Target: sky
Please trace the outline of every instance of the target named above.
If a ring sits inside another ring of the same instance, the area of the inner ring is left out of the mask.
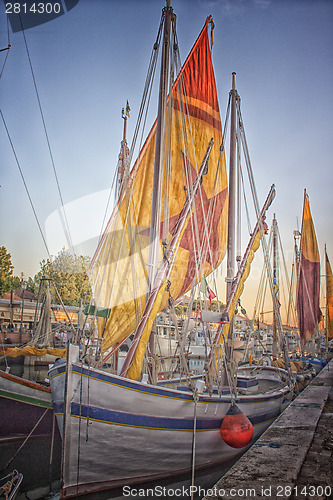
[[[0,104],[8,132],[0,120],[0,246],[5,246],[12,257],[15,275],[34,276],[48,255],[17,164],[19,162],[32,203],[50,253],[54,255],[67,244],[59,214],[64,202],[72,238],[79,253],[92,254],[102,223],[106,204],[117,164],[123,125],[121,110],[129,100],[132,118],[128,121],[128,139],[133,134],[150,55],[157,33],[164,0],[79,0],[77,6],[55,20],[24,31],[57,177],[56,181],[22,32],[9,33],[11,47],[0,81]],[[329,256],[333,261],[332,198],[333,176],[332,148],[333,126],[333,2],[329,0],[173,0],[172,5],[177,17],[177,29],[181,56],[184,61],[207,17],[212,14],[215,23],[213,57],[221,114],[224,122],[232,71],[237,73],[237,85],[250,155],[260,204],[264,201],[272,182],[276,185],[277,194],[267,218],[268,224],[276,213],[288,270],[293,257],[293,232],[301,223],[304,188],[308,191],[321,257],[326,243]],[[250,292],[245,292],[243,303],[252,305],[261,270],[260,259],[249,282]],[[8,45],[8,35],[4,3],[0,3],[0,49]],[[0,51],[0,65],[2,69],[7,54]]]

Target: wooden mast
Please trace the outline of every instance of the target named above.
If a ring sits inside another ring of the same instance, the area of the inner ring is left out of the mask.
[[[328,292],[328,267],[327,263],[328,259],[327,252],[326,243],[324,248],[325,250],[325,276],[326,294],[326,298],[325,303],[326,307],[325,314],[325,331],[326,329],[325,338],[325,350],[328,351],[328,329],[329,313]]]
[[[277,299],[275,303],[276,303],[277,307],[279,303],[277,294],[278,292],[278,256],[277,233],[277,223],[276,218],[274,213],[272,228],[273,230],[273,289]],[[278,310],[277,312],[273,302],[273,357],[277,357],[278,352],[277,337],[277,318]]]
[[[151,290],[154,282],[158,267],[160,244],[161,207],[163,171],[165,155],[165,132],[167,99],[168,87],[170,38],[171,30],[171,22],[173,15],[173,11],[171,5],[171,0],[167,0],[167,4],[165,8],[164,30],[162,50],[161,70],[159,91],[158,114],[157,118],[155,152],[152,200],[149,249],[148,270],[148,295]]]
[[[155,148],[153,183],[151,213],[151,218],[149,242],[147,303],[152,291],[158,269],[160,245],[161,210],[162,190],[163,172],[165,156],[165,139],[167,108],[167,100],[169,76],[169,59],[171,28],[171,23],[173,15],[173,11],[171,5],[171,0],[167,0],[166,6],[164,9],[164,31],[163,36],[161,66],[159,90],[158,113],[157,118]],[[154,332],[156,324],[155,321],[149,340],[149,351],[154,354]],[[155,368],[152,364],[150,367],[150,382],[155,383]]]

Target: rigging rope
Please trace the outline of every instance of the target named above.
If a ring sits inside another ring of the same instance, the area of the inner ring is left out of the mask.
[[[295,270],[296,270],[295,260],[295,256],[294,255],[294,260],[292,265],[291,278],[289,292],[289,299],[287,317],[287,324],[291,323],[290,322],[290,318],[291,312],[292,311],[293,320],[296,327],[297,323],[296,316],[296,308],[293,297],[294,281],[295,276],[296,274]]]
[[[164,15],[163,11],[160,23],[156,40],[154,45],[149,64],[144,89],[143,95],[139,111],[137,122],[134,133],[129,155],[129,166],[131,163],[135,148],[145,109],[146,109],[145,116],[143,122],[142,131],[139,150],[141,150],[141,146],[142,146],[145,127],[152,90],[152,85],[156,68],[159,49],[162,31]]]
[[[261,272],[261,274],[257,295],[255,305],[253,313],[253,319],[255,319],[257,314],[257,311],[259,315],[259,311],[263,312],[264,303],[265,295],[266,297],[267,281],[265,269],[264,265]],[[270,231],[268,246],[269,255],[269,259],[271,259],[272,249],[272,243],[273,231]]]
[[[0,49],[0,52],[4,51],[8,51],[6,53],[6,55],[1,72],[0,76],[0,80],[1,79],[7,60],[11,46],[10,39],[9,20],[9,16],[7,16],[7,47],[3,49]]]
[[[142,125],[142,135],[140,143],[140,151],[143,140],[143,136],[148,112],[148,105],[151,97],[153,76],[155,72],[157,62],[158,52],[162,30],[164,13],[162,16],[156,40],[152,52],[150,60],[142,99],[128,159],[130,169],[130,167],[138,136],[141,127]],[[136,208],[133,202],[133,181],[135,177],[135,170],[133,169],[130,176],[127,180],[127,184],[123,189],[119,204],[124,200],[124,195],[128,196],[128,202],[125,221],[124,222],[121,243],[119,252],[121,252],[127,227],[131,218],[130,211],[134,211],[134,217],[136,214]],[[109,243],[109,249],[107,254],[105,249],[103,250],[102,244],[107,235],[108,231],[114,222],[115,225],[119,217],[119,210],[117,213],[112,215],[105,229],[102,237],[99,242],[99,246],[93,259],[90,270],[91,270],[96,258],[100,258],[107,259],[110,255],[112,245],[115,235],[113,234]],[[98,305],[103,280],[101,273],[101,269],[98,269],[93,286],[95,303]],[[118,265],[117,263],[113,284],[110,284],[111,288],[109,303],[110,308],[113,297]],[[135,292],[135,301],[136,317],[140,313],[139,308],[137,295]],[[136,233],[131,235],[134,245],[137,240],[135,237],[138,233],[139,228],[135,228]],[[96,289],[98,279],[101,284],[100,290]],[[136,265],[132,261],[134,257],[134,252],[131,257],[131,265]],[[106,325],[106,321],[102,335],[104,335]],[[137,288],[134,282],[132,287]],[[104,274],[106,271],[106,267],[104,267]],[[139,237],[139,245],[141,244]]]
[[[35,90],[39,108],[45,135],[50,156],[54,174],[62,207],[63,214],[64,216],[66,229],[65,234],[69,247],[75,256],[74,248],[67,217],[65,209],[65,206],[61,191],[57,173],[54,158],[52,153],[51,146],[44,116],[37,86],[37,84],[33,68],[29,50],[22,22],[21,17],[20,18],[22,32],[26,49],[31,72]]]
[[[256,215],[258,219],[260,211],[256,188],[255,186],[253,172],[251,164],[249,152],[245,135],[245,131],[240,108],[239,98],[236,102],[239,124],[240,122],[240,134],[243,146],[244,155],[245,157],[248,174]],[[277,329],[280,345],[284,344],[283,339],[283,329],[282,322],[277,299],[274,292],[274,288],[272,272],[269,261],[268,254],[267,243],[264,237],[261,240],[265,264],[267,272],[269,285],[270,287],[273,302],[273,306],[277,323]]]
[[[5,119],[3,115],[2,110],[0,110],[0,112],[10,144],[20,173],[25,189],[37,223],[40,233],[46,249],[49,258],[51,261],[51,256],[40,224],[32,199],[29,192],[28,187],[23,174],[14,146],[11,138],[9,132]]]
[[[254,180],[253,172],[251,164],[249,152],[246,139],[245,132],[244,124],[242,118],[240,106],[240,99],[237,99],[236,102],[238,118],[240,135],[243,147],[243,150],[245,158],[248,173],[248,177],[250,185],[255,209],[256,217],[257,219],[259,216],[260,210],[257,193]]]
[[[237,208],[237,221],[236,226],[237,234],[236,239],[237,243],[236,244],[236,262],[239,270],[241,259],[241,194],[241,178],[242,180],[241,174],[242,170],[241,161],[241,151],[239,142],[237,138],[239,134],[239,122],[237,121],[236,139],[237,149]]]
[[[214,195],[216,189],[219,173],[220,175],[220,165],[222,153],[224,147],[222,135],[222,143],[220,149],[220,154],[217,167],[216,174],[210,200],[208,210],[206,215],[203,199],[202,187],[199,188],[199,197],[201,205],[201,210],[203,217],[203,226],[204,232],[201,242],[199,235],[198,221],[195,202],[193,205],[193,216],[190,220],[192,229],[193,247],[195,254],[195,274],[193,278],[192,287],[201,280],[203,264],[206,260],[207,253],[209,253],[211,262],[213,261],[210,244],[210,236],[212,229],[213,220],[211,216],[214,211],[213,206],[216,202]],[[181,131],[183,140],[184,148],[189,158],[189,145],[187,140],[188,136],[186,129],[185,117],[190,115],[188,108],[188,104],[183,77],[182,73],[179,73],[179,96],[184,96],[185,108],[182,98],[179,99],[179,109],[181,113],[182,127]],[[186,182],[183,183],[191,188],[193,183],[192,174],[189,167],[185,169]],[[191,122],[189,120],[189,134],[193,151],[195,152],[191,126]],[[180,55],[178,47],[178,41],[176,38],[176,44],[178,60],[178,67],[181,68]],[[214,275],[215,291],[217,297],[218,293]],[[197,163],[195,165],[196,172],[198,170]],[[195,153],[193,157],[196,159]]]
[[[0,52],[5,50],[7,51],[6,55],[1,71],[0,75],[0,79],[1,79],[7,60],[9,53],[9,51],[11,46],[8,42],[8,47],[4,49],[1,49]]]
[[[278,239],[280,246],[282,257],[282,258],[284,269],[285,278],[288,289],[291,290],[292,285],[292,281],[291,280],[289,281],[286,263],[285,256],[283,250],[280,232],[278,227],[277,229]],[[294,301],[291,292],[290,293],[289,301],[291,306],[292,308],[293,306],[293,310],[295,310],[294,305]],[[294,316],[294,322],[295,320],[295,314]],[[288,313],[289,315],[289,310]]]

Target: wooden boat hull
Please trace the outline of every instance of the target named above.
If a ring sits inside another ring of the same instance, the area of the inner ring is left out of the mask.
[[[0,437],[7,437],[18,434],[25,435],[29,434],[40,419],[42,419],[32,434],[38,435],[52,432],[53,420],[53,413],[51,391],[49,387],[45,387],[39,384],[5,372],[0,371],[0,412],[1,416],[0,423]]]
[[[202,468],[229,461],[242,450],[232,448],[225,444],[220,435],[220,426],[231,402],[230,393],[220,396],[200,395],[199,401],[194,403],[192,392],[148,385],[130,380],[79,364],[70,356],[68,371],[64,362],[56,363],[49,372],[54,407],[63,441],[63,497],[67,498],[86,493],[178,475],[191,470],[195,404],[196,410],[196,468]],[[283,401],[289,390],[287,386],[266,395],[245,395],[238,398],[236,402],[252,422],[254,429],[254,441],[280,413]],[[67,383],[67,398],[63,397]]]

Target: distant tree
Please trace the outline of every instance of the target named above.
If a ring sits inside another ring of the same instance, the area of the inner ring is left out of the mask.
[[[37,286],[33,279],[30,277],[26,280],[27,284],[27,290],[34,293],[36,296],[38,292]]]
[[[11,290],[16,290],[20,289],[22,285],[22,281],[20,277],[16,276],[10,276],[8,279],[9,289],[6,291]]]
[[[51,278],[58,291],[61,298],[65,305],[78,305],[80,298],[88,302],[90,298],[90,292],[88,279],[86,277],[86,271],[90,262],[90,257],[84,256],[74,256],[67,250],[63,249],[52,261],[50,259],[44,260],[40,263],[41,269],[34,278],[34,282],[36,286],[34,292],[38,293],[39,285],[42,277]],[[55,303],[61,303],[56,293],[52,298]]]
[[[187,312],[187,306],[179,304],[180,305],[176,305],[175,308],[176,315],[181,316],[185,316]]]
[[[7,252],[6,247],[2,246],[0,248],[0,298],[5,293],[10,290],[11,283],[9,279],[12,275],[14,267],[11,261],[11,254]]]

